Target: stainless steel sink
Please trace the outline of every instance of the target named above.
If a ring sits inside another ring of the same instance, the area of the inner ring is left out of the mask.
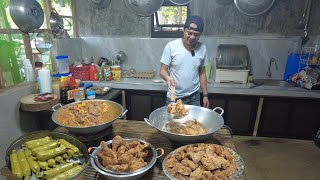
[[[254,87],[261,86],[261,85],[270,86],[286,87],[293,87],[293,85],[291,83],[281,80],[264,79],[263,79],[256,79],[252,82],[254,83]]]

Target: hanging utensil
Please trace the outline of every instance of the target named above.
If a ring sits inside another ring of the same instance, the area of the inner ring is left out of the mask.
[[[39,29],[43,23],[44,21],[44,13],[39,3],[35,0],[10,0],[9,9],[10,15],[12,19],[17,26],[22,32],[27,33],[33,32]]]
[[[234,0],[234,3],[238,10],[243,14],[249,16],[258,16],[263,14],[267,12],[273,5],[275,1],[276,0]]]
[[[127,56],[123,51],[119,51],[116,56],[116,58],[119,62],[119,64],[124,64],[127,60]]]
[[[302,39],[302,45],[305,45],[310,38],[308,36],[308,28],[309,22],[310,12],[312,1],[313,0],[309,0],[307,11],[305,24],[304,33],[304,37]]]
[[[128,9],[132,12],[139,16],[143,17],[147,17],[153,14],[158,11],[161,7],[164,1],[164,0],[128,0],[124,0],[125,3]]]
[[[53,41],[52,37],[49,33],[45,32],[41,32],[37,34],[35,38],[35,44],[36,48],[40,53],[44,53],[50,51],[51,47],[52,49]]]
[[[110,5],[111,1],[112,0],[91,0],[91,5],[95,8],[100,9],[104,9],[106,8]]]
[[[55,9],[52,9],[51,13],[50,14],[50,21],[51,29],[53,34],[57,34],[61,33],[61,32],[64,28],[64,24],[63,20],[60,16]]]
[[[61,18],[61,17],[55,9],[52,9],[51,13],[50,14],[50,22],[52,33],[53,34],[55,38],[67,37],[69,36],[66,31],[67,31],[71,30],[71,26],[72,26],[70,21],[64,18]],[[65,26],[65,21],[67,22],[67,26]],[[70,27],[66,29],[65,27]]]
[[[193,0],[170,0],[171,2],[177,5],[185,5],[191,2]]]
[[[234,1],[232,0],[215,0],[216,2],[217,3],[221,5],[228,5],[232,3]]]
[[[302,18],[295,27],[297,29],[303,29],[305,27],[306,19],[307,9],[309,2],[309,0],[305,0],[304,10],[303,13]]]

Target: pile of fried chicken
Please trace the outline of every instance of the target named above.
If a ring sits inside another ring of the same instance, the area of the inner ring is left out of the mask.
[[[183,100],[178,99],[176,103],[172,103],[168,105],[167,110],[168,113],[178,116],[184,115],[188,113],[188,111],[185,107],[182,101]]]
[[[178,179],[209,180],[227,180],[231,178],[238,171],[239,167],[236,161],[234,156],[231,151],[224,147],[216,144],[208,144],[200,143],[198,144],[194,144],[183,146],[175,150],[173,154],[169,156],[165,164],[166,169],[170,174]]]
[[[170,121],[165,124],[163,129],[172,133],[186,135],[198,135],[207,133],[208,131],[207,127],[205,126],[201,123],[194,119],[190,119],[192,120],[187,120],[186,122],[182,123],[174,121]]]
[[[147,161],[146,163],[145,160],[148,154],[148,149],[151,145],[146,143],[145,144],[139,141],[126,141],[120,136],[115,136],[112,141],[112,143],[111,147],[108,147],[106,142],[102,141],[100,144],[102,149],[98,152],[98,156],[100,159],[101,164],[107,169],[112,171],[121,172],[130,172],[135,171],[147,165]]]

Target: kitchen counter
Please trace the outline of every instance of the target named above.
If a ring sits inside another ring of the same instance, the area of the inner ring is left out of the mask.
[[[240,95],[260,96],[264,97],[265,96],[290,97],[299,98],[316,98],[320,99],[320,90],[308,90],[297,87],[289,87],[271,86],[263,85],[252,88],[249,88],[254,85],[251,83],[245,84],[223,83],[219,83],[209,80],[208,85],[208,93]],[[158,83],[153,81],[153,79],[148,79],[126,78],[122,78],[121,81],[113,81],[93,82],[94,85],[102,87],[106,86],[110,88],[116,88],[125,90],[127,89],[144,90],[167,91],[166,83],[162,82]]]
[[[123,137],[132,138],[141,138],[150,143],[156,148],[163,148],[165,152],[163,156],[158,159],[156,163],[142,179],[157,179],[161,180],[165,179],[169,179],[164,173],[162,169],[162,161],[164,160],[165,156],[175,149],[181,146],[181,144],[173,143],[163,136],[157,129],[153,128],[142,121],[126,120],[116,120],[113,124],[109,129],[111,133],[102,139],[104,140],[108,140],[112,139],[115,135],[119,135]],[[210,138],[205,141],[205,143],[213,143],[222,145],[230,148],[236,151],[230,132],[227,128],[221,128]],[[100,174],[89,164],[85,171],[76,179],[82,180],[91,179],[104,179],[101,174]],[[1,169],[2,175],[13,178],[13,176],[7,166],[5,166]],[[245,174],[239,179],[246,179]],[[95,142],[99,143],[100,141]],[[61,129],[57,131],[61,131]],[[143,129],[143,131],[140,130]]]

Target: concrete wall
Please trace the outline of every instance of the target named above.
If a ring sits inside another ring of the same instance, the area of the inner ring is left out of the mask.
[[[242,14],[240,12],[233,3],[226,5],[222,5],[216,2],[222,0],[193,0],[191,3],[191,14],[199,15],[203,17],[206,25],[204,35],[211,36],[211,35],[218,36],[249,35],[272,33],[284,36],[297,36],[303,35],[303,30],[298,30],[294,28],[301,18],[303,13],[304,3],[306,1],[298,0],[276,0],[270,11],[260,16],[254,17],[249,17]],[[129,11],[126,6],[123,0],[111,1],[110,6],[104,9],[98,9],[92,6],[89,0],[76,0],[76,7],[79,29],[79,33],[81,37],[102,36],[119,36],[142,37],[150,37],[150,30],[151,22],[150,17],[139,17]],[[320,34],[320,20],[316,17],[320,17],[320,0],[313,0],[312,3],[309,34]]]
[[[91,4],[90,0],[76,0],[76,8],[79,30],[79,34],[81,37],[86,36],[120,36],[143,37],[150,37],[150,28],[151,30],[150,22],[150,18],[139,17],[131,13],[127,8],[123,0],[112,0],[110,6],[104,9],[98,9]]]

